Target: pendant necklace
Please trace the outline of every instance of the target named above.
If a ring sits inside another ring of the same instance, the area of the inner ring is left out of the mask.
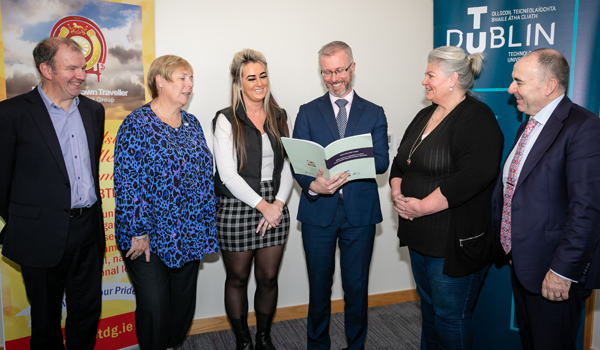
[[[423,141],[422,135],[423,135],[425,129],[427,128],[428,122],[427,122],[410,149],[408,158],[406,162],[407,166],[411,164],[411,158],[413,154]],[[418,144],[417,142],[418,140]]]
[[[156,101],[154,101],[154,104],[157,109],[157,111],[161,114],[159,115],[165,116],[165,115],[160,109]],[[171,127],[177,132],[179,128],[179,126],[177,127]],[[181,120],[180,125],[181,127],[182,122]],[[165,122],[165,124],[169,125],[170,126],[169,124]],[[181,116],[181,111],[180,114]]]

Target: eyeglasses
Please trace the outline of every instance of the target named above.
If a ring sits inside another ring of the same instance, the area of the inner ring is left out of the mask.
[[[333,72],[329,71],[321,71],[322,76],[327,78],[332,76],[335,73],[338,77],[342,77],[346,75],[348,71],[352,66],[353,62],[345,69],[341,68],[340,68]]]

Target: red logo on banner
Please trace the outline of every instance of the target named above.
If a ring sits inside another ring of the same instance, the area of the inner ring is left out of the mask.
[[[99,83],[100,79],[100,75],[105,70],[106,54],[107,52],[105,39],[99,27],[91,20],[87,18],[79,16],[68,16],[60,19],[54,26],[49,37],[64,37],[69,38],[77,42],[82,49],[84,55],[86,60],[86,74],[96,74]]]

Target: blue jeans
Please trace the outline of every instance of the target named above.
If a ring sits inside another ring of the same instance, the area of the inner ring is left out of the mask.
[[[421,299],[422,323],[421,350],[444,349],[471,349],[473,340],[471,316],[480,290],[490,265],[477,272],[463,277],[451,277],[442,273],[445,259],[423,255],[413,250],[409,250],[413,274],[417,287],[417,293]]]

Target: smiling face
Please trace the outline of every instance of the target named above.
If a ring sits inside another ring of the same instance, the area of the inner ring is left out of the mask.
[[[242,71],[242,92],[245,103],[262,103],[268,91],[268,77],[265,68],[261,63],[255,62],[249,62],[244,67]]]
[[[516,97],[517,101],[517,109],[527,115],[534,116],[544,107],[548,104],[546,93],[546,83],[548,79],[545,78],[539,68],[537,58],[533,55],[528,55],[520,59],[514,66],[512,75],[513,81],[509,87],[508,92]]]
[[[452,76],[453,75],[447,76],[439,61],[433,61],[435,62],[428,63],[424,79],[422,83],[427,92],[426,99],[437,104],[442,104],[446,99],[450,97],[452,92],[450,89],[454,83]]]
[[[178,104],[182,107],[188,103],[191,94],[193,90],[193,73],[186,68],[179,67],[173,72],[170,82],[160,76],[157,76],[157,85],[163,87],[160,88],[159,97],[164,98],[170,103],[174,104]]]
[[[69,104],[80,92],[81,84],[85,81],[86,75],[85,71],[86,63],[84,56],[80,51],[73,51],[65,45],[61,45],[54,57],[54,68],[44,63],[40,64],[40,69],[45,79],[43,86],[44,91],[52,101],[60,105],[66,102]]]
[[[351,67],[346,72],[345,70],[351,63],[348,56],[344,50],[339,50],[330,56],[322,56],[319,61],[321,70],[323,72],[335,72],[338,70],[343,70],[344,72],[341,76],[334,74],[328,77],[323,76],[323,79],[328,89],[333,96],[341,98],[345,97],[351,91],[352,85],[352,80],[355,68],[355,64],[353,62]]]

